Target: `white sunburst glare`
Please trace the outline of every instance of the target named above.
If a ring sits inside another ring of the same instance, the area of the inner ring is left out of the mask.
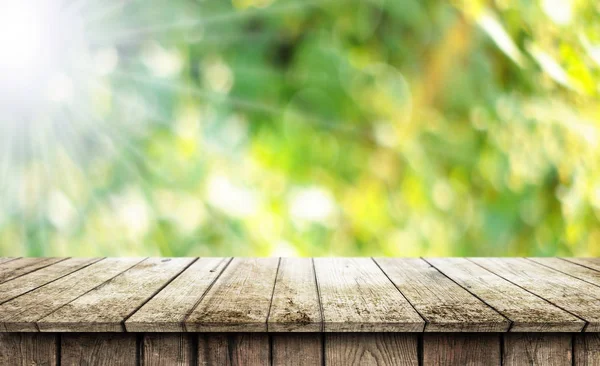
[[[87,52],[83,20],[77,13],[69,11],[63,6],[62,2],[50,0],[43,1],[27,0],[16,1],[0,0],[2,10],[0,14],[0,49],[2,53],[0,60],[0,99],[2,103],[3,118],[5,123],[20,124],[32,119],[32,112],[41,110],[46,103],[67,100],[72,94],[72,81],[68,80],[75,62]]]

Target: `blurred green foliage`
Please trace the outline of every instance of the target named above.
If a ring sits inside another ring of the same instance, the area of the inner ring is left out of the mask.
[[[153,1],[120,2],[101,2],[89,8],[90,70],[93,86],[88,97],[76,95],[67,115],[73,127],[45,139],[49,152],[30,153],[23,159],[8,158],[0,220],[0,254],[15,255],[311,256],[449,256],[600,255],[600,3],[590,0],[495,1],[383,0],[311,0]]]

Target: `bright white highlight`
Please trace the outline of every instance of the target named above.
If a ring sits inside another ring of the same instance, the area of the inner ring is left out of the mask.
[[[15,103],[25,110],[32,108],[40,102],[68,100],[70,94],[67,75],[71,72],[73,54],[86,50],[84,39],[83,25],[78,15],[66,11],[63,4],[56,0],[39,1],[31,0],[0,0],[0,97],[10,105]],[[55,89],[59,95],[48,96]]]
[[[0,47],[3,56],[0,60],[0,64],[3,69],[7,71],[16,71],[24,69],[29,69],[38,62],[38,58],[43,56],[43,51],[44,45],[46,42],[44,29],[47,25],[43,15],[33,10],[27,1],[7,1],[2,4],[3,9],[0,13]]]
[[[335,200],[329,191],[319,187],[311,187],[297,191],[291,198],[290,207],[290,216],[299,221],[307,221],[318,222],[324,224],[334,215],[336,208]]]

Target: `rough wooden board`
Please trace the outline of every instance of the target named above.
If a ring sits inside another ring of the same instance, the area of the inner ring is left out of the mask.
[[[572,335],[568,334],[555,334],[511,333],[504,335],[503,365],[510,366],[544,365],[553,366],[572,366],[573,361],[572,348]]]
[[[540,264],[571,276],[591,283],[595,285],[600,286],[600,271],[588,268],[581,265],[577,264],[558,258],[527,258],[530,260]]]
[[[419,332],[423,330],[424,321],[378,267],[370,258],[314,258],[315,267],[323,311],[324,328],[325,332],[384,332],[388,331],[405,332]]]
[[[585,322],[569,313],[562,310],[542,299],[530,293],[470,261],[464,258],[428,258],[427,261],[447,276],[512,321],[511,332],[578,332],[582,330]]]
[[[19,277],[23,275],[37,270],[58,262],[65,260],[67,258],[31,258],[21,258],[3,263],[0,266],[0,283]]]
[[[194,345],[195,339],[191,334],[181,333],[149,333],[144,335],[142,348],[143,362],[143,366],[195,366],[195,362]]]
[[[595,270],[600,271],[600,258],[562,258],[563,260],[571,262]]]
[[[108,281],[101,286],[85,294],[36,322],[40,331],[57,332],[115,332],[124,331],[123,321],[135,311],[193,262],[194,258],[149,258]]]
[[[590,332],[600,332],[600,287],[591,284],[522,258],[471,258],[472,261],[525,289],[547,300],[553,304],[583,319],[589,323],[584,330]]]
[[[202,298],[206,292],[228,264],[232,258],[200,258],[136,312],[124,323],[128,332],[184,332],[185,328],[183,322]]]
[[[267,332],[267,321],[279,260],[275,258],[234,258],[225,270],[217,280],[185,322],[186,330],[196,332]]]
[[[102,258],[70,258],[22,276],[0,284],[0,304],[10,300],[18,296],[35,289],[87,266],[100,260]]]
[[[377,262],[390,279],[426,321],[425,332],[503,332],[508,330],[510,322],[500,314],[449,279],[422,259],[414,258],[377,258]]]
[[[0,333],[0,365],[7,366],[26,366],[37,365],[52,366],[57,365],[57,336],[49,334],[35,334],[13,333]]]
[[[500,334],[485,334],[445,333],[434,334],[429,333],[423,335],[423,365],[453,365],[460,366],[464,365],[475,366],[499,366],[501,362]]]
[[[274,290],[268,322],[268,332],[319,332],[322,328],[322,319],[312,258],[282,258],[280,264]]]
[[[418,365],[418,340],[416,335],[392,333],[334,333],[332,334],[325,334],[325,364],[333,366],[346,366],[355,365],[357,366]]]
[[[0,264],[15,260],[21,258],[19,257],[0,257]]]
[[[580,366],[600,366],[600,334],[596,333],[587,333],[585,334],[578,334],[574,336],[574,355],[575,365]]]
[[[216,333],[214,334],[203,334],[199,335],[198,344],[198,365],[215,366],[253,366],[270,365],[270,353],[269,338],[266,333],[248,333],[220,334]]]
[[[322,334],[318,333],[290,333],[288,334],[276,334],[272,335],[272,357],[273,365],[284,366],[319,366],[323,365],[323,349]]]
[[[0,305],[0,331],[38,331],[35,322],[57,309],[138,263],[144,259],[138,258],[107,258],[28,293]]]
[[[135,334],[109,334],[95,333],[93,334],[61,334],[61,366],[78,366],[82,365],[89,366],[131,366],[137,364],[137,343]]]

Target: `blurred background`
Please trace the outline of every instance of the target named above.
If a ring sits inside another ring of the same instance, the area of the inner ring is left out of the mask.
[[[5,256],[465,256],[600,256],[600,3],[592,0],[480,0],[451,2],[439,0],[170,0],[89,0],[49,1],[44,11],[25,1],[6,20],[35,17],[23,31],[15,21],[0,37],[4,60],[0,65],[0,255]]]

